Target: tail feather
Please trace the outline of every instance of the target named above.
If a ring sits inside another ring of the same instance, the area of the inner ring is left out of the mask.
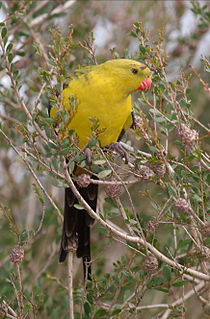
[[[69,250],[74,249],[76,250],[76,254],[78,258],[82,257],[83,259],[84,279],[90,279],[91,272],[90,261],[91,263],[90,240],[90,226],[93,224],[94,220],[85,210],[76,209],[74,205],[79,202],[70,188],[66,188],[65,191],[64,219],[63,231],[59,256],[59,262],[64,262],[67,256]],[[94,211],[96,210],[98,187],[97,185],[91,184],[85,188],[79,188],[75,182],[75,185],[84,199],[90,206]]]

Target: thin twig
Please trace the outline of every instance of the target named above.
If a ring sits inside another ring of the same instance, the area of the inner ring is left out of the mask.
[[[73,292],[73,251],[69,251],[68,254],[67,259],[68,257],[68,283],[69,301],[69,319],[74,319],[74,309]]]
[[[185,272],[193,276],[193,277],[201,279],[201,280],[210,281],[210,276],[197,271],[191,268],[186,267],[170,259],[159,251],[152,245],[145,240],[139,237],[135,236],[131,236],[129,235],[124,231],[123,230],[119,231],[117,227],[112,223],[112,226],[110,223],[103,220],[88,204],[83,198],[75,186],[73,181],[69,173],[69,172],[64,159],[63,166],[64,170],[66,179],[75,196],[83,206],[85,209],[90,215],[92,217],[112,233],[127,241],[138,243],[142,245],[146,248],[160,260],[163,262],[180,271]]]
[[[191,290],[187,292],[184,296],[185,297],[182,297],[177,300],[171,304],[170,309],[167,309],[161,318],[161,319],[165,319],[169,318],[170,313],[174,310],[171,308],[179,305],[182,304],[184,298],[185,301],[194,295],[194,289],[191,289]],[[199,283],[196,287],[195,287],[197,291],[201,290],[204,286],[204,282]]]
[[[18,297],[18,301],[20,312],[20,319],[23,319],[23,311],[24,307],[23,300],[23,293],[22,280],[20,270],[20,264],[18,263],[14,264],[16,265],[16,269],[18,281],[19,290]]]
[[[53,15],[58,14],[64,12],[72,6],[76,1],[77,0],[69,0],[71,1],[67,1],[65,4],[58,7],[53,10],[52,11],[50,15],[52,16]],[[35,27],[33,26],[37,25],[43,21],[48,15],[48,13],[46,13],[42,15],[33,20],[30,24],[30,27]]]
[[[19,157],[21,158],[28,168],[32,175],[35,180],[44,194],[48,199],[49,201],[55,209],[57,214],[61,220],[62,221],[63,221],[63,217],[59,209],[53,200],[48,193],[45,188],[40,181],[35,172],[29,163],[26,159],[17,149],[13,144],[12,142],[2,130],[3,129],[0,129],[0,133],[2,134],[4,138],[12,148]]]

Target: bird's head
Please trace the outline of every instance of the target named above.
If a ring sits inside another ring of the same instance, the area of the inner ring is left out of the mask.
[[[138,90],[143,90],[148,91],[151,86],[151,73],[148,67],[145,65],[137,61],[126,59],[117,59],[115,60],[110,60],[106,62],[103,64],[108,73],[109,72],[110,76],[116,79],[118,90],[126,90],[128,94],[132,93]]]

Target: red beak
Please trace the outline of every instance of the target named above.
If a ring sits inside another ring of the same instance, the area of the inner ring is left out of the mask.
[[[143,80],[141,84],[138,88],[138,90],[143,90],[148,91],[150,89],[152,81],[151,82],[151,78],[147,78]]]

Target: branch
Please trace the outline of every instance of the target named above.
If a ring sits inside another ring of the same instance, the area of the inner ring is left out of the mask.
[[[173,307],[177,306],[183,303],[183,301],[185,301],[191,297],[195,294],[195,288],[198,292],[200,290],[204,287],[205,283],[203,282],[200,283],[194,288],[189,291],[183,296],[178,299],[178,300],[171,304],[172,308]],[[172,311],[171,306],[170,309],[167,309],[161,318],[162,319],[167,319]]]
[[[13,144],[12,142],[2,130],[3,129],[0,129],[0,133],[2,134],[4,138],[7,142],[12,148],[19,157],[21,158],[28,168],[32,175],[35,180],[44,194],[48,199],[51,204],[55,209],[61,221],[63,221],[63,217],[59,209],[53,200],[45,189],[44,187],[37,176],[35,172],[29,163],[26,159],[17,149]]]
[[[67,258],[68,258],[68,283],[69,301],[69,319],[74,319],[74,310],[73,293],[73,251],[69,251]]]
[[[142,245],[157,257],[158,259],[176,269],[184,273],[186,272],[187,273],[196,278],[207,281],[210,281],[210,276],[184,266],[170,259],[164,255],[149,243],[142,238],[136,236],[132,236],[128,235],[125,231],[121,230],[119,231],[116,225],[114,224],[111,225],[110,223],[103,220],[88,204],[83,198],[75,186],[73,181],[70,175],[67,167],[64,160],[63,166],[66,179],[71,189],[78,200],[83,206],[89,214],[92,217],[97,221],[104,227],[109,231],[114,234],[127,241],[138,243]]]
[[[64,12],[73,5],[76,1],[77,0],[69,0],[71,1],[67,1],[65,4],[58,7],[53,10],[52,11],[50,15],[50,16]],[[37,25],[43,21],[46,17],[50,17],[48,15],[48,13],[46,13],[42,15],[33,20],[29,25],[31,26],[29,27],[33,27]]]

